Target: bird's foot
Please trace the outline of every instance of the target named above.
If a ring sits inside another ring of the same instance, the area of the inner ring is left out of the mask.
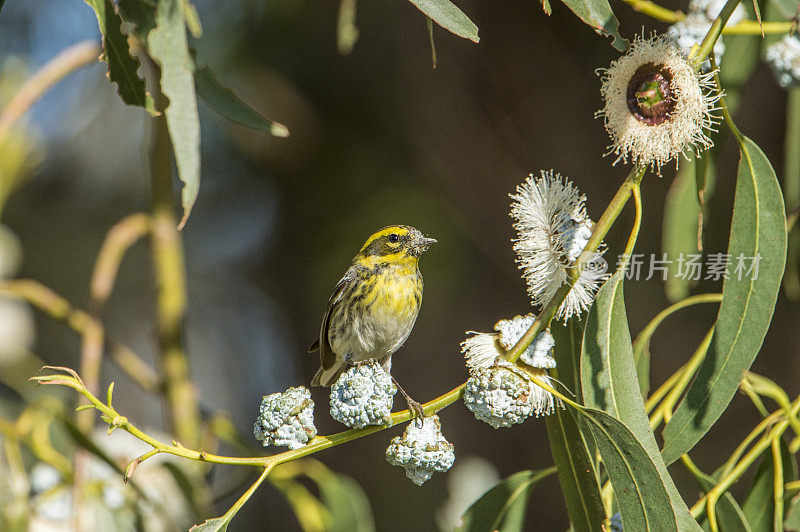
[[[423,408],[421,404],[413,400],[405,391],[399,384],[396,379],[392,375],[392,380],[396,386],[403,396],[416,423],[419,428],[423,425],[425,416]]]

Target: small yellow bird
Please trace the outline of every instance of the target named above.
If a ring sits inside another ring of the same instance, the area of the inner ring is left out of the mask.
[[[321,324],[319,338],[309,347],[309,352],[320,350],[321,365],[310,385],[331,386],[348,367],[375,358],[388,373],[391,368],[391,357],[404,343],[412,330],[422,302],[423,279],[419,269],[419,257],[437,240],[423,236],[420,231],[410,226],[395,225],[383,228],[369,237],[353,260],[351,265],[336,287],[329,301]],[[411,407],[421,416],[421,408],[398,386]]]

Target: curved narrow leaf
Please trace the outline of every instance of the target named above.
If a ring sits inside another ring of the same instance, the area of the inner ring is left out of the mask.
[[[479,43],[478,28],[458,7],[448,0],[410,0],[417,8],[440,26],[460,37],[468,39],[476,43]]]
[[[161,68],[161,91],[170,101],[165,110],[166,119],[179,177],[184,185],[182,191],[182,203],[184,212],[179,227],[184,227],[199,192],[200,170],[200,127],[193,73],[194,67],[193,60],[189,52],[186,31],[179,0],[162,0],[157,4],[155,21],[157,26],[148,34],[149,53]]]
[[[208,519],[201,524],[192,526],[189,532],[225,532],[227,529],[230,521],[222,517]]]
[[[662,484],[668,493],[677,523],[681,531],[699,528],[673,482],[662,459],[646,413],[635,366],[623,295],[624,270],[619,270],[600,288],[586,321],[580,367],[584,405],[602,410],[624,423],[643,447],[656,468]]]
[[[688,297],[690,289],[701,279],[701,253],[698,248],[699,240],[699,225],[703,209],[699,202],[697,182],[706,183],[703,192],[706,201],[713,186],[713,164],[708,155],[701,159],[683,162],[674,181],[671,185],[665,202],[662,235],[662,250],[668,260],[665,287],[667,297],[671,303]]]
[[[749,138],[743,137],[741,141],[741,154],[728,252],[730,256],[730,276],[723,284],[723,296],[715,327],[714,338],[707,354],[686,394],[663,431],[664,444],[662,455],[668,465],[692,448],[718,419],[734,395],[745,371],[751,366],[760,348],[771,320],[785,264],[787,240],[783,199],[774,170],[761,150]],[[737,271],[740,256],[745,266],[754,265],[753,272]]]
[[[603,458],[609,478],[613,486],[623,522],[623,528],[627,530],[668,532],[677,531],[678,527],[667,490],[656,465],[631,431],[619,420],[600,410],[585,408],[578,410],[587,421]]]
[[[725,103],[732,114],[738,107],[743,89],[750,78],[758,62],[762,40],[760,35],[725,35],[725,54],[722,59],[720,73],[720,83],[725,89]],[[733,59],[726,62],[725,57]]]
[[[285,125],[268,119],[255,110],[243,101],[234,93],[219,82],[209,67],[200,67],[195,69],[194,78],[198,96],[215,110],[233,122],[258,131],[266,132],[278,137],[287,137],[289,132]]]
[[[108,64],[108,76],[111,81],[117,84],[120,97],[126,104],[136,106],[145,107],[147,102],[145,84],[139,77],[137,72],[140,66],[139,60],[131,56],[126,36],[121,31],[122,20],[110,0],[86,0],[87,4],[94,10],[103,39],[103,52],[100,58]]]
[[[571,412],[557,408],[553,413],[545,418],[551,450],[558,472],[560,482],[572,528],[575,532],[599,530],[602,522],[606,517],[600,493],[600,488],[595,470],[592,454]]]
[[[800,495],[797,495],[789,502],[788,509],[784,525],[784,529],[788,532],[800,532]]]
[[[626,50],[630,42],[619,35],[619,22],[612,10],[607,0],[562,0],[567,7],[585,23],[591,27],[598,33],[605,36],[613,37],[612,46],[622,52]]]
[[[576,532],[598,530],[606,516],[600,495],[600,489],[595,466],[596,447],[590,430],[584,424],[580,428],[577,421],[572,413],[557,408],[551,415],[545,417],[551,451],[558,470],[559,480],[565,500],[572,527]],[[552,324],[550,329],[555,341],[554,357],[557,364],[557,372],[554,376],[568,388],[575,391],[576,396],[580,396],[580,377],[578,369],[583,331],[583,322],[574,319],[563,325],[559,323]]]
[[[555,467],[540,471],[521,471],[506,478],[493,487],[472,504],[462,517],[463,525],[456,530],[460,532],[474,532],[497,531],[509,532],[522,530],[528,503],[531,488],[542,479],[554,473]]]

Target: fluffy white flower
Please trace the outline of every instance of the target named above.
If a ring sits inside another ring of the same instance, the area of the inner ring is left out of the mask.
[[[402,436],[393,438],[385,454],[387,460],[390,464],[403,467],[406,471],[406,475],[417,485],[421,485],[433,476],[434,472],[445,472],[454,464],[454,446],[443,437],[441,430],[441,424],[437,415],[423,418],[421,426],[415,422],[409,423]]]
[[[497,333],[480,333],[472,331],[467,333],[471,335],[461,345],[467,365],[470,369],[491,367],[499,357],[504,356],[519,340],[535,321],[537,315],[529,314],[525,316],[517,316],[508,320],[500,320],[495,324],[494,328]],[[539,368],[556,368],[556,363],[551,354],[555,341],[548,330],[539,333],[533,341],[521,355],[519,360],[532,367]]]
[[[771,67],[778,83],[784,88],[788,88],[800,86],[800,38],[793,35],[786,35],[784,38],[768,47],[764,55],[764,59]]]
[[[714,91],[713,72],[699,74],[688,61],[680,49],[663,34],[646,39],[641,37],[635,38],[626,54],[612,63],[608,69],[599,69],[602,79],[601,93],[605,102],[598,115],[604,117],[605,126],[612,142],[609,151],[617,156],[614,164],[631,160],[634,164],[648,165],[655,170],[681,155],[685,157],[711,147],[713,143],[707,134],[720,120],[713,113],[720,95]]]
[[[513,200],[511,212],[518,235],[514,242],[518,265],[523,270],[533,304],[544,307],[567,279],[567,269],[572,266],[591,236],[593,223],[587,216],[585,210],[585,198],[569,180],[556,173],[542,170],[540,177],[529,176],[511,196]],[[589,308],[599,286],[607,276],[607,265],[598,251],[584,264],[580,277],[557,311],[556,318],[564,320]]]

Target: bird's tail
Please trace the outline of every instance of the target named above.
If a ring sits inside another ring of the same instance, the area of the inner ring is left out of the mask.
[[[311,382],[311,386],[320,386],[329,387],[338,380],[339,376],[345,371],[346,365],[344,362],[336,361],[332,367],[328,368],[320,367]]]

